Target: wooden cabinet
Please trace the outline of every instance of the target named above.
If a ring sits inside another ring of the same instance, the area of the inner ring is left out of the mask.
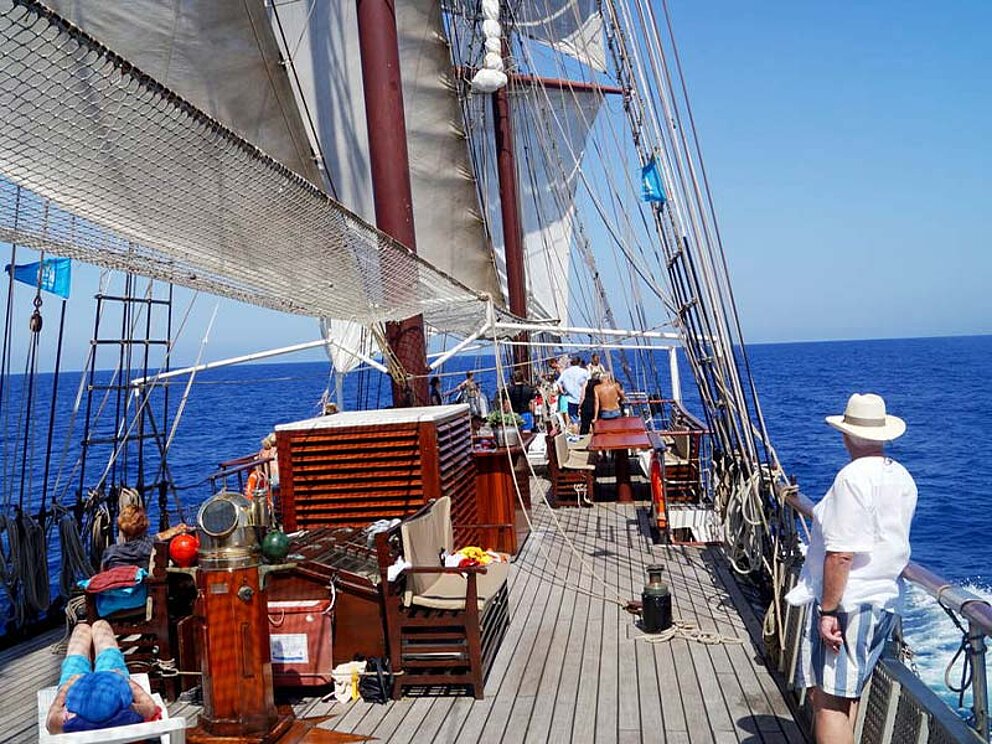
[[[362,527],[378,519],[401,518],[416,511],[431,499],[446,495],[452,498],[452,519],[458,544],[472,544],[478,538],[472,526],[479,521],[476,504],[475,467],[472,456],[469,409],[467,405],[457,405],[338,413],[276,427],[280,482],[281,516],[287,531],[325,527]]]
[[[530,512],[530,474],[524,447],[518,445],[510,448],[476,449],[472,454],[475,461],[478,519],[480,526],[480,545],[513,555],[519,552],[529,533],[529,526],[525,512]],[[521,499],[516,494],[519,487]]]
[[[335,665],[360,657],[385,656],[387,650],[377,563],[373,551],[365,550],[363,542],[348,543],[351,537],[346,531],[323,528],[309,532],[293,543],[292,552],[296,566],[292,571],[272,574],[269,579],[268,601],[330,599],[333,603],[332,613],[333,621],[332,654]]]

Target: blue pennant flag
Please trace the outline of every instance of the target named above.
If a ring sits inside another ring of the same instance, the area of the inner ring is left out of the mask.
[[[13,266],[13,273],[14,279],[34,287],[40,286],[41,289],[59,296],[65,299],[69,299],[71,280],[71,260],[67,258],[55,258],[28,264]],[[11,273],[11,265],[9,264],[4,268],[7,273]]]
[[[665,204],[666,198],[658,165],[654,157],[642,168],[641,175],[641,199],[646,202],[651,202]]]

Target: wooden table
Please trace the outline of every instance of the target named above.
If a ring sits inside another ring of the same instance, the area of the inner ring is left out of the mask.
[[[491,449],[475,448],[472,454],[476,469],[476,495],[479,523],[480,545],[513,555],[519,552],[530,533],[526,512],[530,511],[529,469],[526,457],[526,447],[533,438],[533,434],[523,434],[523,445]],[[518,487],[524,504],[516,497]]]
[[[612,419],[599,419],[594,422],[593,428],[596,433],[613,433],[631,431],[638,432],[642,432],[646,431],[645,423],[639,416],[628,416]]]
[[[633,502],[630,475],[629,460],[627,452],[632,449],[638,450],[651,449],[652,445],[643,420],[638,417],[622,417],[617,419],[605,420],[597,420],[594,424],[594,430],[588,449],[592,451],[605,451],[614,452],[618,502],[624,503]]]

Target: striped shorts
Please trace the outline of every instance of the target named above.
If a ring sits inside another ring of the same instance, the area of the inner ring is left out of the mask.
[[[881,654],[886,641],[893,632],[897,616],[892,612],[866,604],[860,605],[857,610],[838,614],[844,640],[839,652],[834,652],[823,642],[819,632],[819,605],[814,603],[807,612],[806,626],[801,643],[796,675],[796,685],[799,689],[815,686],[832,695],[844,698],[859,698],[865,685]]]

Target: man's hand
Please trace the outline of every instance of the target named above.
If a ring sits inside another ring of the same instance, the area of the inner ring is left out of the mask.
[[[821,616],[819,620],[819,631],[821,638],[827,647],[836,653],[839,652],[843,639],[843,635],[838,618],[835,616]]]

